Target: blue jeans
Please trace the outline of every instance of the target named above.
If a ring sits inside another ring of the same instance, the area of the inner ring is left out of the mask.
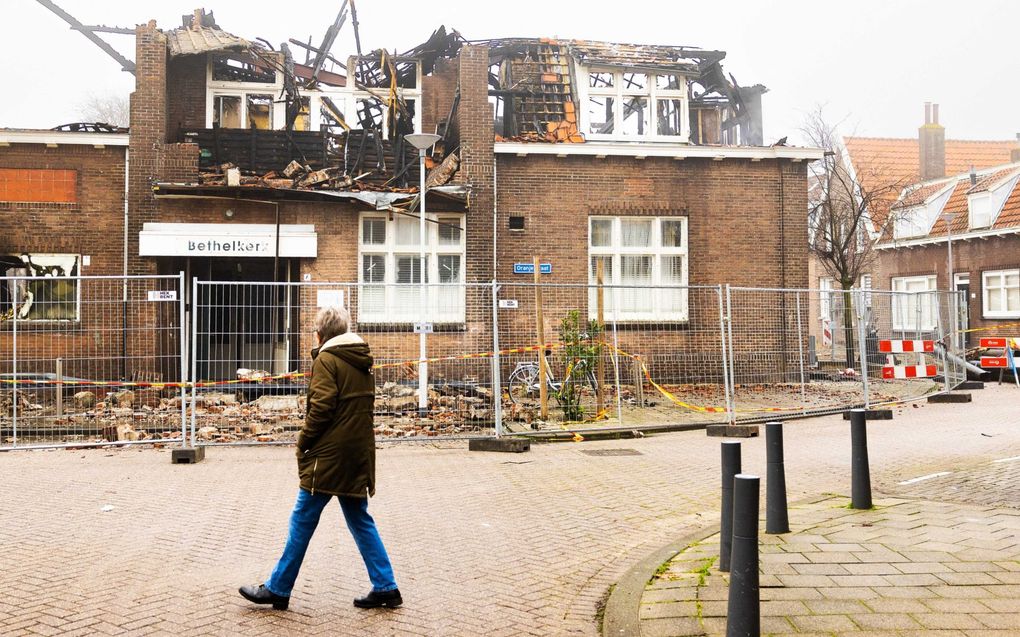
[[[312,494],[304,489],[300,489],[289,523],[289,534],[283,554],[265,585],[272,594],[286,597],[290,596],[309,543],[319,521],[321,513],[333,496],[328,494]],[[358,547],[368,571],[374,592],[397,589],[391,564],[374,522],[367,510],[368,498],[337,496],[348,527]]]

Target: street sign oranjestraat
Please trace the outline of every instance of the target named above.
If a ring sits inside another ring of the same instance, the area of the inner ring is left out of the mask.
[[[533,263],[514,263],[513,270],[514,274],[534,274],[534,267]],[[552,270],[552,263],[540,263],[540,274],[551,274]]]

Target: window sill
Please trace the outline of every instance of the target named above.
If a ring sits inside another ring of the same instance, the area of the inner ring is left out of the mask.
[[[1020,312],[1013,312],[1009,313],[997,313],[993,314],[987,313],[982,313],[982,318],[988,320],[1013,320],[1020,319]]]
[[[358,329],[358,333],[362,335],[369,335],[375,333],[414,333],[414,323],[394,323],[378,322],[359,320],[357,323]],[[452,333],[465,332],[467,329],[465,322],[451,322],[449,323],[433,323],[434,333]]]

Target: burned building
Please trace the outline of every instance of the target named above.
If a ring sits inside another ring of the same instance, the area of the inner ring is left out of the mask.
[[[657,325],[669,328],[675,351],[707,315],[690,313],[688,291],[654,292],[657,286],[737,285],[782,288],[807,286],[805,162],[820,157],[819,150],[764,144],[761,125],[763,85],[742,86],[722,68],[725,52],[692,48],[533,38],[471,41],[441,26],[423,44],[404,52],[363,49],[356,28],[349,57],[332,53],[347,17],[346,6],[318,44],[294,40],[276,45],[228,33],[204,10],[188,14],[178,28],[162,30],[153,22],[136,27],[135,77],[126,158],[97,178],[82,170],[75,179],[83,192],[100,182],[126,187],[127,224],[100,235],[70,236],[58,251],[45,238],[16,231],[6,253],[123,251],[127,274],[186,274],[184,278],[237,283],[342,281],[360,330],[373,333],[373,343],[387,360],[416,358],[412,329],[421,314],[419,295],[400,286],[424,281],[439,288],[428,302],[435,352],[470,351],[491,343],[491,294],[470,286],[493,281],[530,282],[521,265],[541,259],[543,283],[588,285],[602,267],[607,284],[637,286],[607,306],[607,315],[622,325],[642,326],[623,338],[653,346]],[[257,360],[274,373],[298,368],[309,345],[308,327],[315,304],[295,285],[271,298],[223,301],[223,308],[248,305],[246,313],[224,312],[208,319],[218,336],[193,343],[197,359],[220,362],[198,370],[199,377],[222,377]],[[419,264],[419,156],[404,135],[425,132],[440,136],[427,153],[425,272]],[[22,142],[0,130],[0,166],[24,167],[49,160],[18,155]],[[94,261],[87,274],[121,274],[121,264],[112,258]],[[594,303],[584,291],[573,304],[592,316]],[[530,316],[524,295],[512,323]]]

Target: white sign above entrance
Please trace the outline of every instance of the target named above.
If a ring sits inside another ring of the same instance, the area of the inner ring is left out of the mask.
[[[270,224],[203,224],[145,223],[139,235],[139,256],[273,257],[277,255],[277,226]],[[280,225],[279,230],[279,257],[317,257],[317,235],[313,225]]]

